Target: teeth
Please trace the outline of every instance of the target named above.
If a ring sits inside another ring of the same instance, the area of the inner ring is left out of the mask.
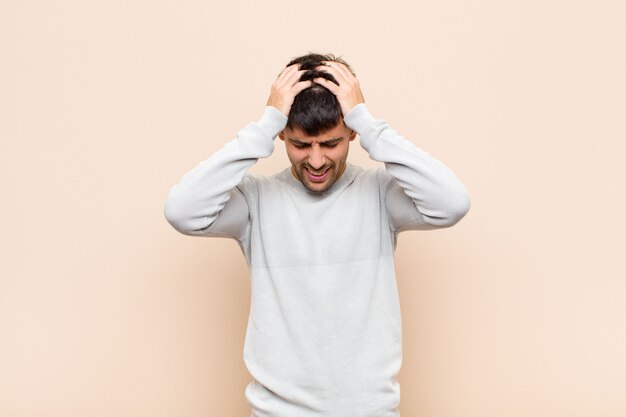
[[[309,172],[310,173],[315,176],[322,176],[327,171],[321,171],[323,172],[317,173],[315,172],[307,169]]]

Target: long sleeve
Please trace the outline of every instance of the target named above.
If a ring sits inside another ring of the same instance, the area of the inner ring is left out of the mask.
[[[235,188],[242,181],[248,170],[258,159],[270,156],[274,149],[274,138],[286,125],[287,117],[274,107],[268,106],[258,122],[250,124],[238,132],[237,137],[182,177],[178,184],[172,188],[166,201],[164,211],[167,221],[179,232],[191,235],[223,235],[235,237],[248,217],[247,206],[244,198]],[[217,230],[213,227],[209,230],[219,217],[223,217]],[[227,204],[228,202],[228,213],[220,215]]]
[[[382,120],[376,120],[369,112],[364,104],[359,104],[348,113],[344,119],[347,126],[359,133],[361,146],[369,153],[370,158],[385,164],[386,171],[391,177],[387,191],[387,206],[394,228],[398,231],[410,229],[448,227],[457,223],[469,211],[470,201],[466,188],[449,168],[401,136]],[[409,196],[411,204],[406,204]]]

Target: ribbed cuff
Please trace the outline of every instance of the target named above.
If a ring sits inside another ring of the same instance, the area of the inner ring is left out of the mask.
[[[351,109],[349,113],[344,117],[344,121],[349,128],[358,132],[359,130],[364,128],[371,124],[372,121],[375,120],[366,107],[365,103],[359,103]]]
[[[347,126],[358,133],[360,138],[360,143],[365,150],[369,150],[369,146],[373,139],[376,123],[377,120],[370,114],[364,103],[360,103],[351,109],[351,111],[344,117],[344,121]]]
[[[284,129],[287,123],[288,118],[281,112],[273,106],[266,106],[266,107],[262,116],[259,120],[258,123],[269,136],[273,139]]]

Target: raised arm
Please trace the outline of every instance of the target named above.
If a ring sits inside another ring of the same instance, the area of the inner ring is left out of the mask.
[[[386,204],[395,231],[411,229],[424,229],[453,226],[469,211],[470,201],[466,188],[449,168],[401,136],[384,121],[375,119],[366,108],[358,81],[354,75],[342,64],[330,62],[319,68],[330,73],[338,80],[339,86],[322,78],[315,79],[316,82],[326,87],[335,94],[342,108],[346,125],[360,135],[360,143],[372,159],[384,163],[389,179],[385,184]]]
[[[263,115],[258,122],[252,123],[238,132],[237,137],[182,177],[178,184],[172,188],[166,201],[164,212],[167,221],[179,232],[191,235],[227,236],[239,238],[245,228],[248,217],[248,208],[244,197],[237,189],[249,169],[258,159],[270,156],[274,148],[273,140],[286,125],[288,113],[295,96],[305,88],[311,85],[311,81],[300,82],[299,79],[304,71],[300,71],[297,65],[292,65],[281,72],[274,83]]]
[[[470,203],[468,194],[464,185],[459,180],[451,169],[401,136],[384,121],[375,119],[368,111],[363,103],[354,108],[345,118],[345,124],[359,133],[361,146],[369,153],[370,158],[385,164],[386,171],[393,180],[386,183],[386,203],[394,228],[398,231],[413,229],[428,229],[452,226],[462,219],[469,209]],[[407,197],[411,199],[411,205],[408,204]],[[409,210],[414,208],[416,212]]]

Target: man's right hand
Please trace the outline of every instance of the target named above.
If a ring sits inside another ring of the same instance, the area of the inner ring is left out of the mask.
[[[313,81],[299,81],[302,74],[307,71],[299,69],[299,64],[293,64],[282,71],[272,86],[270,96],[267,103],[268,106],[273,106],[287,116],[293,103],[295,96],[303,90],[313,85]]]

